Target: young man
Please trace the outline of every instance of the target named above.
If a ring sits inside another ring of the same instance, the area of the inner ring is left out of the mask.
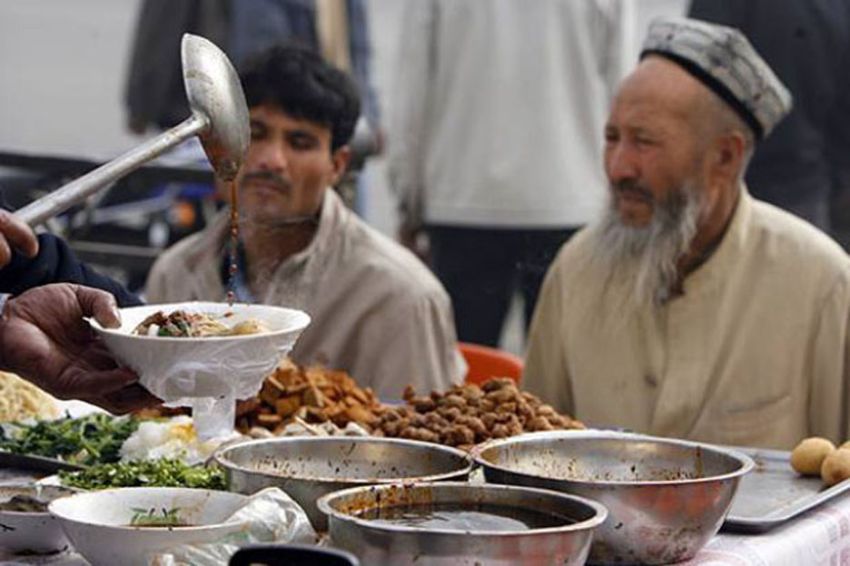
[[[756,142],[766,136],[790,109],[790,95],[741,33],[733,29],[685,19],[654,21],[645,43],[641,64],[620,86],[606,125],[605,170],[610,183],[611,202],[605,217],[565,246],[548,274],[534,318],[524,378],[527,387],[557,407],[592,425],[622,426],[643,432],[721,443],[790,449],[804,436],[819,435],[838,441],[850,436],[848,425],[848,319],[850,315],[850,261],[837,244],[808,223],[748,195],[742,181]]]
[[[250,112],[252,141],[237,181],[240,225],[236,287],[237,300],[286,306],[305,310],[313,320],[292,351],[293,360],[302,364],[320,363],[350,372],[361,385],[372,387],[382,398],[400,398],[405,385],[412,384],[422,391],[446,387],[461,380],[466,369],[458,351],[448,295],[423,264],[401,246],[373,230],[344,206],[331,188],[345,170],[349,157],[348,143],[360,110],[356,88],[348,76],[326,64],[314,52],[294,47],[274,47],[246,65],[241,76]],[[229,215],[225,212],[215,224],[170,248],[155,264],[147,281],[148,301],[225,300],[229,273]]]

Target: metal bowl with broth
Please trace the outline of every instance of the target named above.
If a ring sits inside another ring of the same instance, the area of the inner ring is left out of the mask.
[[[556,564],[568,566],[579,566],[585,563],[594,531],[605,519],[607,512],[602,505],[579,497],[541,489],[452,482],[417,484],[395,484],[354,488],[332,493],[319,500],[319,509],[328,515],[330,544],[356,554],[363,564],[413,564],[426,566],[519,564],[530,565]]]
[[[597,530],[590,555],[591,563],[608,564],[630,563],[665,564],[685,560],[693,556],[718,531],[729,508],[741,477],[753,468],[753,460],[739,452],[701,443],[607,431],[557,431],[524,435],[485,444],[476,450],[475,459],[483,468],[486,482],[546,488],[587,497],[603,504],[609,511],[608,520]]]
[[[351,487],[405,481],[427,481],[466,480],[474,465],[467,453],[460,450],[431,443],[391,438],[347,437],[284,437],[242,443],[221,449],[213,456],[216,463],[224,469],[230,491],[251,494],[265,487],[279,487],[291,496],[306,512],[315,529],[321,531],[327,529],[327,518],[316,508],[316,501],[325,494]]]

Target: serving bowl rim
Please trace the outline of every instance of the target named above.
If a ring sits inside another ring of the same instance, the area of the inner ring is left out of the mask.
[[[475,484],[467,482],[430,482],[399,482],[376,485],[358,486],[331,492],[319,498],[316,503],[319,510],[328,517],[329,522],[333,518],[362,527],[393,533],[421,534],[446,536],[517,537],[592,530],[602,525],[608,517],[609,512],[603,504],[588,498],[544,488],[497,484]],[[591,508],[594,514],[591,518],[555,527],[536,528],[519,531],[488,530],[474,531],[454,529],[420,528],[401,525],[392,525],[378,524],[338,510],[331,506],[331,500],[360,492],[377,491],[387,491],[391,489],[413,489],[422,487],[437,488],[461,487],[475,490],[484,489],[521,492],[577,502]]]
[[[445,478],[450,478],[471,473],[476,465],[470,454],[459,449],[430,442],[396,438],[363,436],[292,436],[250,440],[216,449],[212,456],[213,461],[227,471],[233,470],[266,478],[292,480],[300,480],[321,483],[348,483],[360,486],[381,485],[402,482],[415,482],[419,483],[440,481]],[[347,442],[389,444],[402,445],[433,450],[461,458],[465,465],[452,471],[423,476],[391,478],[360,478],[283,474],[278,474],[261,471],[247,466],[237,464],[225,456],[226,453],[251,446],[266,444],[294,444],[299,442],[316,443],[342,443]]]
[[[60,495],[47,502],[48,505],[54,501],[60,499],[81,493],[83,492],[77,488],[62,485],[40,484],[36,482],[30,483],[12,483],[0,485],[0,490],[7,489],[24,489],[36,491],[47,489],[56,490],[66,492],[64,495]],[[8,515],[11,517],[23,517],[38,518],[51,515],[49,510],[39,511],[17,511],[0,509],[0,515]],[[4,497],[0,497],[1,503]]]
[[[577,484],[590,487],[638,487],[691,485],[728,480],[742,477],[754,469],[756,463],[750,456],[734,448],[702,442],[628,432],[587,429],[582,430],[548,431],[527,433],[507,438],[488,441],[475,446],[471,452],[471,457],[477,465],[481,466],[485,473],[489,469],[528,478]],[[558,478],[493,463],[482,455],[489,450],[536,439],[575,440],[589,439],[642,441],[701,450],[729,457],[737,461],[739,465],[737,469],[726,473],[701,477],[658,480],[616,480],[573,478]]]
[[[49,514],[58,520],[70,522],[79,525],[90,527],[113,529],[123,532],[161,532],[188,533],[230,527],[237,527],[247,523],[248,519],[227,520],[222,522],[201,525],[168,527],[164,526],[153,527],[147,526],[117,525],[101,522],[93,522],[89,520],[82,520],[58,513],[54,508],[54,503],[61,500],[89,496],[98,496],[102,494],[113,492],[127,492],[128,490],[167,491],[206,493],[224,494],[242,499],[243,503],[247,502],[250,496],[230,491],[181,487],[142,487],[121,487],[82,492],[52,501],[48,506]]]
[[[142,341],[165,343],[177,343],[190,345],[212,343],[229,341],[236,342],[263,338],[278,337],[293,333],[302,331],[310,324],[312,320],[309,314],[302,310],[288,307],[262,304],[234,302],[229,308],[244,308],[248,307],[258,310],[284,311],[293,314],[296,321],[293,327],[250,334],[219,336],[189,337],[137,335],[124,331],[119,328],[106,328],[93,319],[88,320],[96,331],[107,335]],[[119,313],[136,310],[151,309],[155,311],[159,307],[170,307],[209,305],[214,305],[218,308],[227,302],[203,301],[182,301],[184,302],[156,303],[120,308]],[[180,310],[175,307],[171,310]]]

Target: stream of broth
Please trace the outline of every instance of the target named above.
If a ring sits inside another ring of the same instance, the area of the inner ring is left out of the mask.
[[[229,260],[227,290],[227,299],[228,305],[232,308],[235,298],[234,278],[238,270],[237,255],[239,224],[239,219],[237,195],[237,189],[235,179],[229,182],[230,206],[230,237]]]

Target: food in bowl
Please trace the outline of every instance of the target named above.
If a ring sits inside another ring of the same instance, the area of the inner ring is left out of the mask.
[[[153,507],[151,508],[133,508],[134,513],[130,521],[129,526],[142,527],[149,527],[170,528],[195,526],[190,524],[182,517],[180,507],[168,508],[163,507],[161,508]]]
[[[37,513],[46,512],[49,500],[30,495],[22,494],[18,494],[7,500],[0,503],[0,511],[5,511],[23,513]]]
[[[215,337],[257,334],[270,331],[266,324],[255,318],[250,318],[229,326],[222,320],[230,317],[233,313],[227,312],[219,317],[209,313],[198,313],[181,310],[176,310],[166,315],[164,311],[160,310],[147,317],[132,330],[132,334],[142,336],[175,337]]]
[[[74,490],[56,486],[45,486],[26,484],[0,486],[0,523],[3,527],[0,531],[0,548],[8,552],[21,553],[52,553],[66,549],[70,544],[63,532],[59,523],[48,513],[47,508],[51,501],[76,493]]]

